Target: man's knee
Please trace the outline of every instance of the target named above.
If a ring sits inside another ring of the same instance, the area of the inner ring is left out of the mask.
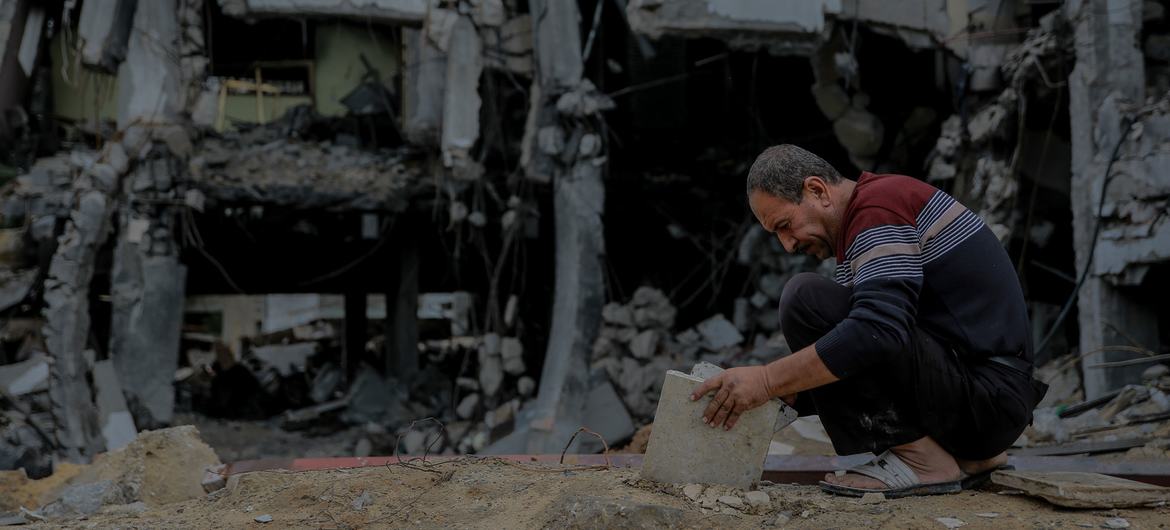
[[[780,298],[779,309],[781,321],[794,315],[813,311],[819,294],[828,287],[836,287],[833,282],[815,273],[806,272],[797,274],[786,282]]]

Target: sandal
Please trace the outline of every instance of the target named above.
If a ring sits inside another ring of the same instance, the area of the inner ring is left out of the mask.
[[[870,462],[850,469],[849,472],[867,476],[876,479],[889,486],[889,489],[880,489],[860,488],[829,483],[824,481],[819,483],[822,490],[828,493],[852,497],[861,497],[867,493],[882,493],[889,499],[905,497],[956,493],[963,490],[962,480],[932,483],[922,483],[912,469],[895,454],[887,450]]]

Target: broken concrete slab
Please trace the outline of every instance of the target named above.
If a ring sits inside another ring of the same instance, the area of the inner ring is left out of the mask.
[[[1075,508],[1117,508],[1151,506],[1170,503],[1170,488],[1163,487],[1095,473],[1061,472],[997,471],[991,475],[995,484],[1023,491],[1030,495],[1040,497],[1059,506]]]
[[[144,125],[177,123],[185,106],[185,91],[182,87],[178,45],[180,34],[176,2],[154,1],[150,2],[137,2],[125,60],[119,65],[118,128],[123,130],[132,124]],[[127,149],[131,156],[139,154],[137,149]]]
[[[359,1],[347,0],[219,0],[220,5],[226,15],[243,18],[262,17],[339,17],[350,18],[363,22],[373,22],[385,24],[417,24],[423,21],[428,9],[428,0],[363,0]]]
[[[727,320],[723,315],[717,314],[700,323],[696,327],[698,333],[702,336],[704,347],[711,351],[717,351],[727,347],[742,343],[743,337],[733,324]]]
[[[635,433],[635,426],[631,417],[612,385],[603,374],[591,378],[595,383],[588,396],[583,417],[583,425],[598,433],[610,444],[627,439]],[[603,449],[600,442],[595,439],[586,438],[581,444],[580,452],[596,452]]]
[[[659,343],[659,331],[652,329],[648,329],[635,336],[629,343],[629,348],[632,355],[636,358],[646,360],[654,356],[657,351]]]
[[[4,390],[6,395],[19,396],[48,389],[49,369],[48,359],[44,355],[38,354],[21,362],[0,366],[0,389]]]
[[[115,450],[124,447],[133,441],[137,435],[137,429],[128,408],[112,361],[107,359],[94,364],[93,375],[99,423],[107,450]]]
[[[770,404],[745,412],[735,427],[729,430],[711,427],[702,423],[702,413],[711,400],[710,395],[693,402],[689,396],[704,379],[672,370],[666,373],[641,474],[643,478],[661,482],[685,484],[690,483],[723,484],[748,490],[761,477],[764,463],[780,410],[779,404]]]
[[[418,145],[438,145],[442,121],[444,96],[447,74],[447,56],[427,36],[425,32],[410,28],[403,28],[402,38],[410,61],[404,68],[404,77],[403,81],[405,104],[404,131],[409,141]]]
[[[118,66],[126,56],[128,39],[132,25],[137,0],[91,0],[82,4],[78,23],[78,37],[82,63],[93,68],[109,73],[116,73]]]
[[[471,151],[479,137],[479,113],[481,102],[479,94],[479,82],[483,67],[482,42],[471,19],[461,15],[453,27],[448,51],[446,85],[442,117],[441,146],[444,165],[452,170],[454,177],[466,180],[473,180],[479,177],[482,170],[471,156]]]
[[[500,354],[503,365],[503,370],[507,373],[513,375],[521,375],[526,371],[526,367],[523,356],[524,352],[523,345],[517,338],[511,337],[506,337],[501,340]]]

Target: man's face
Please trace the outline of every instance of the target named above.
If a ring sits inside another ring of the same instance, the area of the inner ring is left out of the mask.
[[[755,216],[765,230],[774,234],[789,253],[804,253],[824,260],[834,255],[834,248],[829,229],[828,212],[806,186],[803,200],[798,204],[763,191],[753,190],[749,196],[749,204]]]

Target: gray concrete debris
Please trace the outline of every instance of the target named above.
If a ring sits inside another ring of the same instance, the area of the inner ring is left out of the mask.
[[[732,430],[716,429],[702,423],[701,416],[711,396],[692,402],[689,394],[702,382],[700,378],[674,371],[667,371],[641,473],[642,478],[661,482],[723,484],[746,489],[761,478],[764,461],[780,410],[778,406],[764,406],[745,412]]]
[[[717,499],[719,503],[730,507],[738,510],[742,510],[746,507],[742,499],[735,495],[725,495],[721,496]]]
[[[402,389],[383,378],[374,370],[363,365],[349,388],[348,405],[341,415],[341,420],[354,424],[363,424],[369,422],[384,422],[391,423],[404,420],[412,415],[404,405],[405,397],[400,394]]]
[[[460,419],[470,419],[474,416],[480,401],[480,395],[476,393],[472,393],[462,398],[456,409],[456,413]]]
[[[700,484],[687,484],[683,489],[684,495],[692,501],[697,501],[702,494],[704,489],[704,486]]]
[[[996,471],[992,476],[992,480],[995,484],[1023,491],[1029,495],[1040,497],[1056,505],[1063,507],[1109,509],[1158,505],[1170,501],[1170,488],[1162,487],[1115,477],[1093,473],[1065,472]]]
[[[966,523],[960,519],[952,517],[938,517],[934,519],[948,529],[952,530],[966,525]]]
[[[127,51],[127,43],[133,19],[134,10],[137,2],[133,0],[94,0],[82,4],[78,22],[78,38],[82,63],[108,73],[115,73],[120,62],[125,58]]]
[[[353,455],[360,458],[370,456],[372,452],[373,446],[369,438],[362,437],[355,445]]]
[[[405,103],[404,131],[408,139],[413,143],[419,145],[438,145],[441,128],[443,103],[445,98],[447,63],[446,54],[441,50],[427,37],[426,33],[412,28],[402,28],[402,37],[410,63],[414,67],[405,68],[403,83]]]
[[[219,0],[223,12],[230,16],[242,18],[276,17],[338,17],[349,18],[363,22],[370,21],[383,24],[417,24],[422,22],[427,12],[428,4],[427,0],[364,0],[360,1],[346,0]]]
[[[753,507],[762,507],[770,505],[771,499],[767,492],[756,490],[754,491],[749,491],[744,494],[744,499],[746,500],[747,504]]]
[[[627,307],[618,303],[610,302],[603,307],[602,314],[603,320],[606,324],[610,324],[618,326],[630,327],[634,327],[633,312]]]
[[[49,368],[48,358],[41,354],[37,354],[24,361],[0,366],[0,389],[4,390],[6,395],[18,397],[31,393],[48,390]]]
[[[523,376],[517,381],[517,391],[523,396],[530,396],[536,388],[536,383],[531,377]]]
[[[479,353],[479,371],[478,378],[484,395],[490,397],[495,395],[499,390],[504,377],[503,367],[501,358],[498,353],[493,354],[481,349]]]
[[[733,319],[733,323],[736,329],[742,332],[747,332],[750,324],[749,319],[749,304],[748,299],[740,297],[734,301]]]
[[[718,351],[724,348],[742,343],[743,337],[733,324],[726,320],[722,315],[714,315],[696,326],[697,331],[703,338],[703,346],[710,351]]]
[[[659,331],[652,329],[648,329],[635,336],[629,343],[629,348],[632,355],[636,358],[645,360],[649,359],[655,355],[658,349],[659,341]]]
[[[399,448],[404,454],[415,455],[421,455],[426,448],[428,443],[428,431],[412,430],[402,435]]]
[[[186,91],[182,87],[182,78],[178,60],[179,25],[176,10],[170,2],[138,2],[135,8],[126,57],[119,67],[118,128],[125,129],[133,123],[144,125],[177,123],[185,106]],[[126,149],[130,153],[136,153],[136,149]]]
[[[762,274],[758,281],[759,290],[770,299],[774,301],[779,300],[781,294],[786,281],[784,277],[776,274]]]
[[[501,344],[501,357],[503,365],[503,370],[507,373],[513,375],[520,375],[525,373],[526,369],[523,346],[519,339],[512,337],[507,337],[502,339]]]
[[[264,514],[255,517],[254,520],[259,523],[269,523],[274,520],[273,516],[269,514]]]
[[[41,508],[39,512],[49,518],[60,518],[82,516],[94,514],[105,505],[118,505],[133,502],[137,499],[137,493],[132,485],[119,483],[113,480],[102,480],[98,481],[70,485],[63,489],[57,499]]]
[[[332,364],[328,364],[320,369],[314,376],[310,391],[310,399],[317,403],[323,403],[334,399],[338,394],[343,382],[344,377],[340,368]]]
[[[96,395],[96,402],[98,409],[99,424],[107,451],[119,449],[131,443],[137,437],[137,430],[124,398],[122,387],[118,380],[112,360],[104,360],[95,363],[93,371],[93,379]]]
[[[590,390],[583,415],[583,425],[600,434],[608,443],[612,443],[629,438],[635,431],[635,425],[629,413],[610,382],[603,378]],[[596,439],[588,439],[583,441],[580,450],[584,452],[596,452],[604,449]]]
[[[481,102],[479,95],[479,81],[483,66],[482,43],[470,18],[461,15],[452,28],[447,63],[447,73],[442,116],[441,145],[443,162],[457,179],[474,180],[480,177],[482,169],[469,153],[479,138],[479,110]]]

